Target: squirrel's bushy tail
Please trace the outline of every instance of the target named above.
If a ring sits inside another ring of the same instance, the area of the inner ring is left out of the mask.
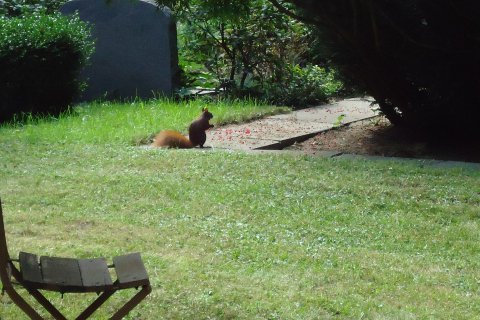
[[[190,140],[179,132],[172,130],[163,130],[156,135],[153,141],[152,146],[158,147],[181,148],[194,148]]]

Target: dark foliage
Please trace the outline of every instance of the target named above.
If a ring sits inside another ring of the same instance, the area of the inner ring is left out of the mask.
[[[93,51],[93,43],[90,39],[88,27],[76,17],[68,18],[57,14],[51,15],[35,14],[12,18],[0,17],[0,122],[11,119],[15,114],[20,115],[26,113],[57,114],[65,110],[83,85],[77,80],[79,72]]]
[[[382,111],[393,123],[436,132],[450,134],[456,131],[460,131],[479,134],[480,130],[477,122],[480,117],[480,82],[478,78],[480,65],[480,2],[473,0],[462,1],[450,0],[293,0],[287,2],[293,3],[299,11],[283,10],[287,14],[296,15],[303,21],[318,26],[318,40],[322,45],[323,54],[327,54],[329,59],[339,66],[342,71],[364,87],[378,102]],[[281,9],[279,2],[272,0]]]

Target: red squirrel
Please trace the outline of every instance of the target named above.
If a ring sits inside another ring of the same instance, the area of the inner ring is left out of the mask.
[[[189,139],[177,131],[171,130],[164,130],[160,132],[155,136],[152,146],[158,147],[181,148],[192,148],[199,145],[202,149],[206,139],[206,130],[215,126],[211,124],[210,125],[209,120],[213,118],[213,114],[209,112],[206,107],[202,109],[202,113],[199,118],[191,123],[189,127]]]

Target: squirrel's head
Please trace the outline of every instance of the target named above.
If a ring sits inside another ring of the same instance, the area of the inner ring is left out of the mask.
[[[202,108],[202,116],[210,120],[211,119],[213,118],[213,114],[209,112],[207,107],[203,107],[205,108]]]

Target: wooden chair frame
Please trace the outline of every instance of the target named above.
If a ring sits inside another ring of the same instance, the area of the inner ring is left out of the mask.
[[[8,252],[4,224],[1,200],[0,198],[0,279],[3,285],[2,294],[6,292],[14,303],[32,319],[37,320],[43,319],[37,311],[15,290],[14,285],[21,285],[32,296],[57,320],[66,320],[65,316],[47,300],[40,290],[56,291],[62,294],[67,293],[94,292],[99,296],[75,319],[80,320],[89,318],[100,306],[118,290],[142,287],[137,293],[118,310],[114,314],[110,319],[122,319],[150,293],[152,289],[145,269],[139,253],[130,254],[113,258],[113,265],[107,266],[104,258],[90,259],[79,259],[48,257],[41,257],[39,262],[37,256],[29,253],[20,252],[19,259],[11,259]],[[114,268],[117,275],[117,280],[112,282],[108,268]]]

